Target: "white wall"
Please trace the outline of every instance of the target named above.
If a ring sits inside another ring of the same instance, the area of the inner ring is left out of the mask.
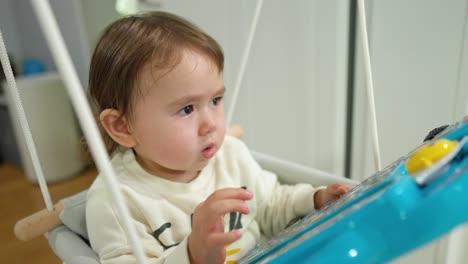
[[[116,0],[101,0],[97,1],[93,0],[81,0],[81,7],[84,23],[84,27],[86,31],[87,35],[88,44],[91,54],[94,48],[101,33],[104,28],[113,21],[117,19],[122,16],[115,10]]]
[[[15,15],[14,10],[12,4],[12,0],[8,0],[6,1],[0,1],[0,29],[1,29],[6,48],[8,49],[8,53],[15,59],[14,63],[18,63],[17,59],[21,58],[22,53],[21,44],[19,40],[18,33],[18,29],[16,23],[13,23]]]

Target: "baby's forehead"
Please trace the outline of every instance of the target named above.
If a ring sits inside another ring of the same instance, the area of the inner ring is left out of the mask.
[[[200,52],[190,49],[181,50],[178,55],[173,57],[173,58],[165,63],[162,63],[160,59],[155,56],[144,65],[139,72],[136,83],[136,86],[143,92],[148,92],[148,89],[154,90],[151,88],[161,86],[165,83],[178,81],[182,77],[189,75],[196,70],[201,63],[208,66],[209,70],[214,72],[220,75],[220,70],[215,62],[208,56]]]
[[[164,86],[164,82],[167,82],[167,78],[175,74],[174,72],[177,68],[177,64],[169,66],[163,67],[158,67],[158,65],[155,65],[149,62],[143,66],[138,75],[134,87],[134,91],[140,96],[146,96],[156,90],[161,90]]]

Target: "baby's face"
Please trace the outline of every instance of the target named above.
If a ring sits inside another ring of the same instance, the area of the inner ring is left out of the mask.
[[[139,84],[142,94],[137,100],[134,110],[133,121],[130,127],[130,132],[138,143],[134,148],[137,154],[137,160],[148,171],[158,176],[176,181],[185,181],[180,175],[194,174],[201,170],[215,154],[222,144],[225,133],[225,124],[223,102],[224,89],[223,77],[214,63],[205,56],[190,50],[186,50],[179,64],[169,72],[162,74],[148,66],[143,70]]]

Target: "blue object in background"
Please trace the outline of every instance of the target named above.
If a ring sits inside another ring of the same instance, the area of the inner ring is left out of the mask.
[[[22,64],[21,71],[22,69],[22,74],[26,76],[31,75],[44,73],[45,69],[44,65],[40,60],[36,59],[26,59]]]

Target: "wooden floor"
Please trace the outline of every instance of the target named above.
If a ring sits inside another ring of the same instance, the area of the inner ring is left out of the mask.
[[[15,223],[20,219],[45,208],[45,204],[42,197],[39,186],[29,182],[26,177],[20,169],[12,165],[4,164],[0,164],[0,263],[31,263],[46,264],[63,263],[53,253],[44,237],[40,237],[29,241],[20,241],[15,238],[13,231]],[[71,179],[59,183],[49,184],[49,191],[54,203],[58,202],[62,198],[69,196],[89,187],[97,174],[96,170],[92,169],[87,169],[80,175]]]

